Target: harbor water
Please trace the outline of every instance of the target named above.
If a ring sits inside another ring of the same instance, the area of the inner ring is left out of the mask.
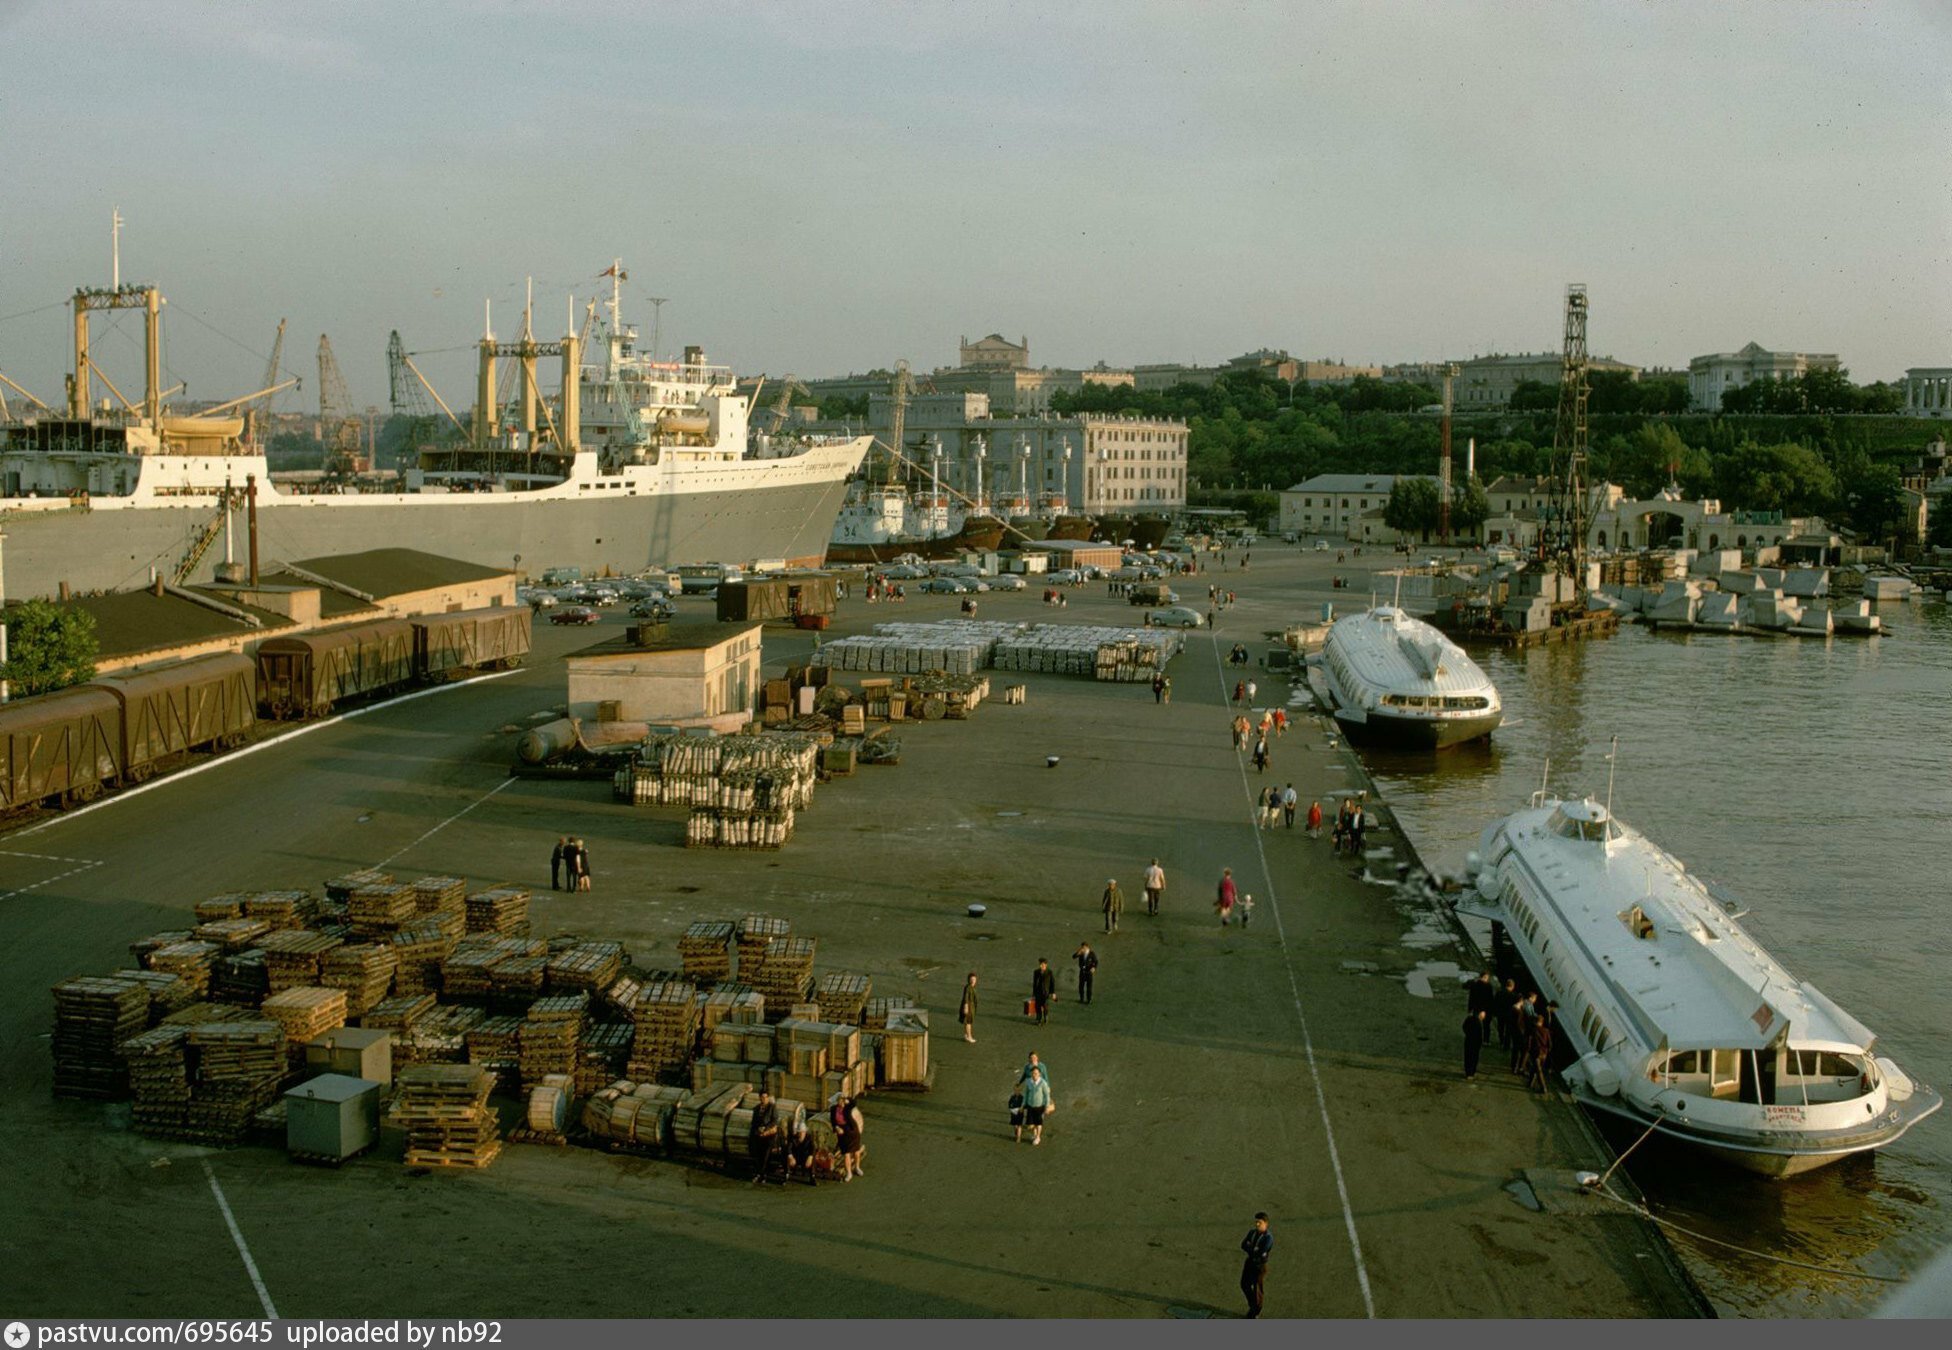
[[[1749,910],[1743,924],[1794,974],[1815,984],[1879,1035],[1879,1049],[1918,1081],[1952,1088],[1952,916],[1947,916],[1952,860],[1952,606],[1937,600],[1879,604],[1887,637],[1811,640],[1660,634],[1628,625],[1613,640],[1473,653],[1503,693],[1507,719],[1490,742],[1432,758],[1367,752],[1370,772],[1434,871],[1459,872],[1485,823],[1522,805],[1546,776],[1557,795],[1606,797],[1610,739],[1620,738],[1612,794],[1617,814]],[[1810,1270],[1807,1265],[1892,1277],[1916,1271],[1952,1239],[1952,1113],[1940,1111],[1882,1154],[1851,1159],[1786,1183],[1750,1177],[1655,1140],[1637,1150],[1626,1165],[1660,1217],[1725,1245],[1674,1231],[1672,1238],[1720,1311],[1739,1316],[1846,1316],[1870,1309],[1892,1286]],[[1617,1149],[1632,1144],[1640,1131],[1607,1127]]]

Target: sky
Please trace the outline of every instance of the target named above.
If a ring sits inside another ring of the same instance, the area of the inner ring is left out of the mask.
[[[513,337],[532,280],[540,338],[558,336],[614,257],[625,262],[624,314],[650,336],[653,295],[662,296],[661,350],[692,342],[741,371],[819,377],[909,362],[920,371],[956,363],[958,337],[1028,336],[1033,364],[1214,363],[1255,348],[1374,364],[1558,348],[1566,283],[1589,287],[1591,350],[1650,367],[1744,346],[1837,353],[1860,382],[1952,359],[1952,5],[1941,0],[1441,3],[879,2],[459,3],[293,5],[0,0],[0,371],[53,402],[69,362],[68,295],[110,277],[110,211],[122,212],[122,277],[163,287],[167,373],[195,398],[230,398],[259,387],[278,320],[289,319],[284,367],[305,382],[280,408],[317,407],[315,347],[328,334],[357,404],[386,403],[386,337],[396,328],[451,404],[466,406],[486,300],[498,336]],[[139,317],[99,320],[98,354],[126,392],[140,384]]]

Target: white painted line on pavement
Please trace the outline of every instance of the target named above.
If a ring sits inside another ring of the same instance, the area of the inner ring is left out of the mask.
[[[1366,1316],[1373,1320],[1377,1315],[1333,1129],[1301,999],[1292,955],[1287,942],[1277,895],[1265,853],[1261,829],[1256,818],[1252,830],[1290,986],[1291,994],[1325,1137]],[[1212,641],[1212,652],[1223,701],[1231,709],[1225,670],[1221,663],[1217,640]],[[1236,762],[1245,796],[1251,801],[1254,797],[1245,773],[1245,761],[1236,750]]]
[[[256,753],[337,724],[422,698],[502,678],[517,673],[517,668],[430,687],[304,725],[197,765],[156,778],[147,783],[123,789],[90,804],[17,832],[8,838],[24,838],[103,809],[111,807],[153,790],[170,786],[202,773],[229,765]]]
[[[64,871],[47,877],[40,881],[5,892],[0,894],[0,902],[31,892],[82,872],[104,865],[102,860],[56,859],[46,859],[43,855],[7,853],[0,850],[0,855],[34,858],[50,861],[71,862],[79,864]]]
[[[375,868],[384,867],[391,863],[474,809],[496,794],[520,781],[513,777],[509,777],[449,817],[435,825],[420,836],[388,857],[375,864]]]
[[[201,1160],[208,1182],[236,1247],[259,1298],[266,1317],[276,1321],[279,1315],[209,1161],[205,1158]]]

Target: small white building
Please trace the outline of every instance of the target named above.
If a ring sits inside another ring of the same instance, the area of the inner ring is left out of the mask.
[[[1695,356],[1689,363],[1690,404],[1697,410],[1720,411],[1725,393],[1763,379],[1786,380],[1795,379],[1812,370],[1838,370],[1841,359],[1835,354],[1768,351],[1752,341],[1736,352]]]
[[[1931,368],[1910,368],[1905,372],[1906,416],[1944,419],[1952,418],[1952,366]]]
[[[1402,475],[1333,473],[1317,475],[1294,485],[1280,493],[1280,531],[1358,540],[1364,539],[1362,516],[1385,505],[1395,482],[1404,477],[1423,477],[1436,484],[1435,475]]]
[[[608,720],[709,728],[723,732],[735,731],[749,722],[761,684],[762,628],[756,623],[698,621],[665,625],[662,634],[640,643],[624,634],[567,656],[569,716],[590,721]]]

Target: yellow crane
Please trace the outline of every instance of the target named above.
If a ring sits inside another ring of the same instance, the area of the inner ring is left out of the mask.
[[[324,469],[329,477],[352,477],[367,468],[361,451],[362,427],[327,336],[321,335],[317,350],[320,408],[319,438],[326,446]]]

